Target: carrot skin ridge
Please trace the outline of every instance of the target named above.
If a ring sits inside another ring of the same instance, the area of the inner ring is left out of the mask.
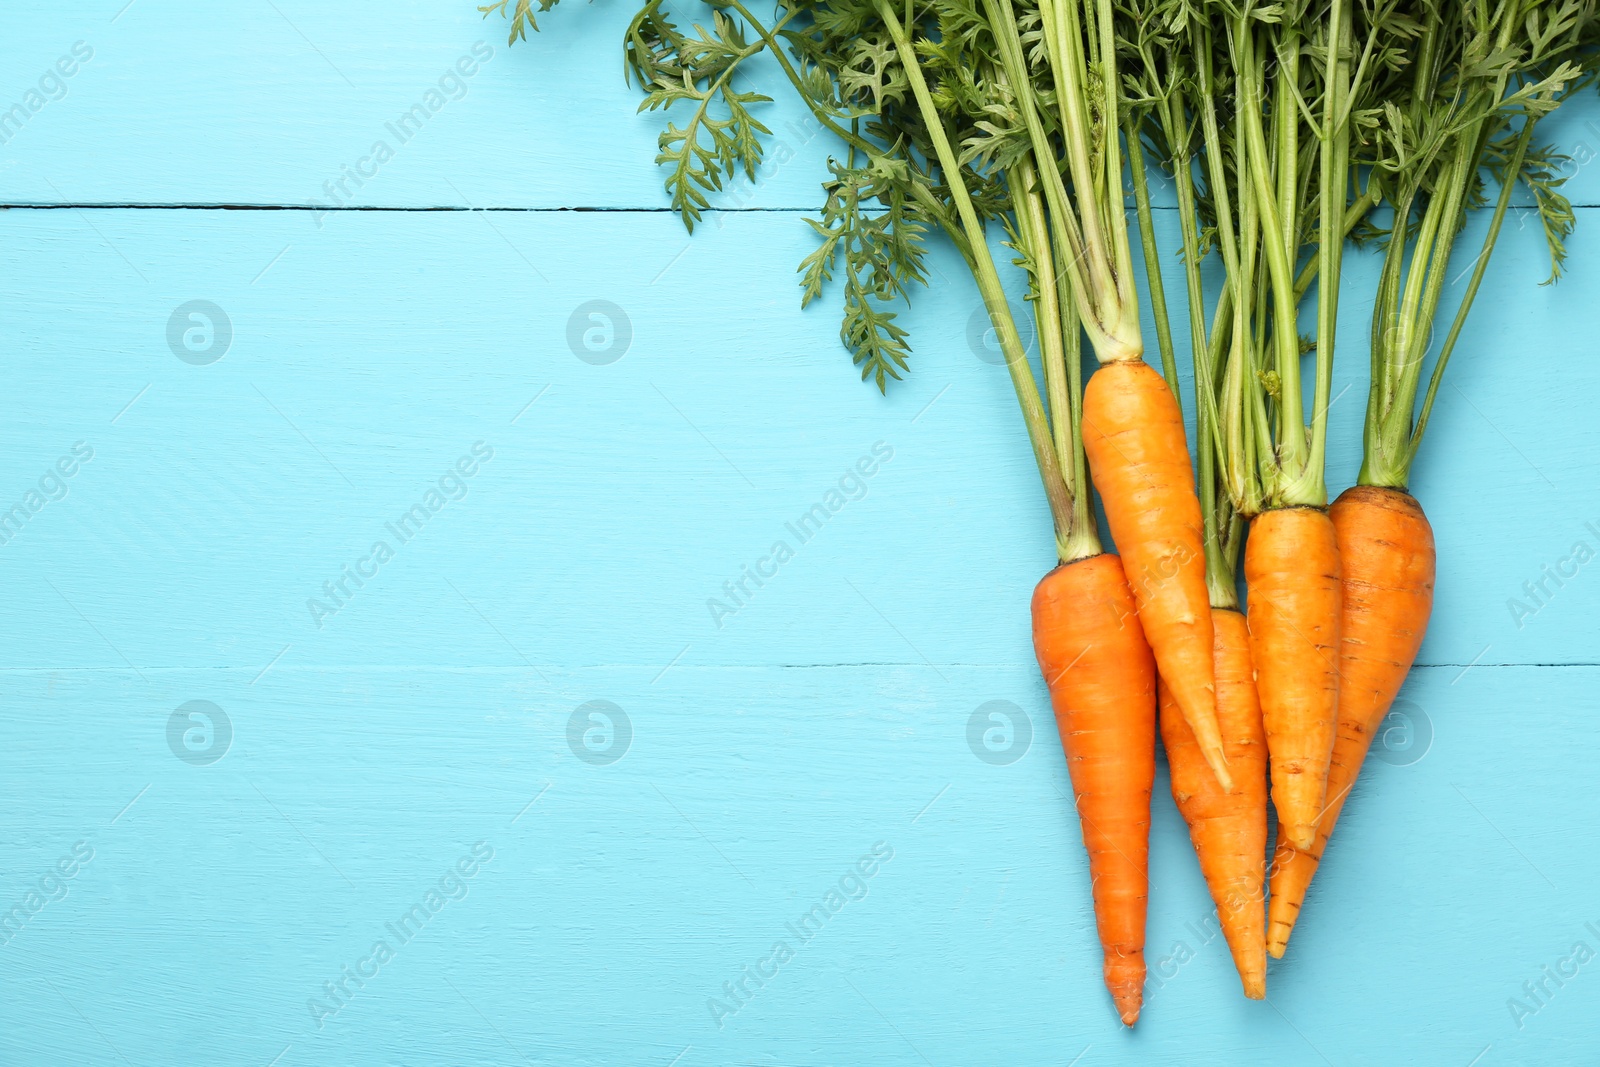
[[[1326,808],[1318,823],[1316,839],[1308,850],[1292,846],[1281,833],[1272,865],[1268,949],[1273,957],[1281,959],[1329,839],[1376,732],[1393,703],[1419,651],[1432,608],[1436,568],[1434,535],[1419,503],[1403,490],[1358,485],[1343,492],[1330,509],[1343,567],[1343,606],[1337,734],[1328,779]]]
[[[1231,784],[1216,714],[1211,610],[1205,575],[1203,524],[1180,409],[1163,377],[1142,360],[1107,362],[1091,375],[1083,399],[1083,438],[1092,480],[1098,490],[1137,605],[1139,621],[1158,664],[1213,771],[1225,789]]]
[[[1338,717],[1340,631],[1343,593],[1339,555],[1332,521],[1325,509],[1301,506],[1266,510],[1253,520],[1244,552],[1250,638],[1270,758],[1273,803],[1288,842],[1307,850],[1314,845],[1317,819],[1322,812]]]
[[[1235,785],[1226,791],[1218,785],[1164,679],[1160,683],[1160,728],[1170,767],[1172,794],[1187,826],[1246,997],[1264,999],[1267,963],[1265,886],[1268,819],[1268,756],[1245,617],[1238,610],[1213,608],[1218,719]]]
[[[1033,635],[1038,662],[1049,689],[1088,855],[1097,930],[1104,953],[1103,977],[1123,1024],[1133,1026],[1139,1015],[1146,972],[1144,951],[1148,888],[1148,850],[1151,795],[1155,774],[1156,664],[1144,636],[1119,556],[1103,554],[1056,567],[1038,583],[1032,599]]]

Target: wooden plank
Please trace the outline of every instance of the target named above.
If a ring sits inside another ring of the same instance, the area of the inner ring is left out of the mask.
[[[904,319],[918,345],[913,375],[883,398],[857,380],[838,344],[834,295],[802,314],[794,278],[829,151],[782,89],[764,114],[782,145],[755,182],[737,181],[691,241],[669,214],[652,159],[661,122],[615,74],[627,6],[563,4],[514,50],[466,4],[390,3],[382,13],[289,0],[206,9],[156,0],[8,11],[0,65],[0,203],[528,208],[531,212],[16,210],[0,212],[0,317],[10,401],[0,428],[1,603],[0,842],[0,1062],[25,1064],[730,1063],[1578,1063],[1600,988],[1570,973],[1576,943],[1600,951],[1594,828],[1583,819],[1595,743],[1600,527],[1593,255],[1596,210],[1582,210],[1568,279],[1541,290],[1543,244],[1531,216],[1514,215],[1440,403],[1414,484],[1440,532],[1440,599],[1423,657],[1356,793],[1266,1006],[1240,999],[1182,828],[1159,780],[1154,811],[1149,1006],[1137,1033],[1118,1034],[1101,988],[1079,831],[1027,635],[1026,598],[1052,553],[1036,476],[971,283],[944,248]],[[1373,258],[1349,260],[1329,479],[1336,490],[1356,474]],[[1574,201],[1595,205],[1600,102],[1584,98],[1545,128],[1570,153]],[[795,952],[743,1002],[723,989],[773,961],[780,939]],[[1012,715],[1013,752],[982,747],[996,700]],[[1161,213],[1169,290],[1181,294],[1171,212]],[[419,102],[429,116],[403,138],[389,127]],[[42,94],[20,125],[2,117],[33,88]]]
[[[540,18],[541,33],[509,49],[501,18],[480,19],[472,4],[402,0],[377,11],[295,0],[214,7],[203,14],[171,0],[99,0],[68,11],[39,7],[9,12],[0,52],[0,103],[23,102],[77,41],[93,55],[59,88],[48,78],[37,109],[0,145],[0,199],[7,203],[221,203],[419,206],[663,207],[668,204],[654,163],[661,115],[635,115],[641,96],[622,81],[620,44],[631,8],[574,2]],[[770,159],[755,182],[736,183],[725,206],[816,206],[828,149],[774,64],[757,62],[751,78],[776,99],[759,113],[774,135]],[[423,109],[408,126],[399,122],[415,105]]]
[[[1243,1001],[1220,937],[1208,935],[1206,896],[1162,772],[1154,803],[1149,1006],[1134,1035],[1116,1034],[1100,981],[1081,843],[1041,682],[1028,666],[861,666],[818,668],[453,668],[217,670],[10,670],[0,673],[7,909],[78,846],[93,852],[0,947],[1,1058],[14,1063],[248,1063],[509,1062],[710,1064],[756,1062],[981,1063],[1003,1048],[1010,1063],[1065,1063],[1091,1045],[1093,1062],[1362,1063],[1434,1057],[1465,1063],[1492,1043],[1496,1062],[1562,1062],[1600,1002],[1586,965],[1518,1029],[1506,1002],[1582,942],[1594,949],[1600,849],[1593,824],[1547,814],[1582,810],[1600,714],[1596,668],[1420,668],[1404,692],[1418,747],[1397,733],[1361,779],[1286,961],[1271,970],[1270,1005]],[[982,761],[967,741],[974,712],[993,700],[1011,701],[1032,739]],[[171,714],[195,699],[214,702],[232,727],[226,751],[204,764],[221,733],[168,740]],[[624,752],[616,732],[573,737],[572,716],[591,700],[613,701],[632,727]],[[761,963],[769,976],[736,1005],[722,988]],[[845,879],[835,914],[793,927]],[[389,928],[438,888],[437,913]],[[879,844],[870,876],[844,877]],[[343,981],[348,1003],[330,1000],[323,983]],[[380,967],[370,954],[380,939],[394,952]],[[335,1010],[317,1026],[309,1000]],[[776,941],[794,953],[774,969]],[[464,856],[471,875],[445,878]],[[359,989],[342,971],[369,971]]]
[[[1047,520],[1003,368],[980,358],[985,320],[971,283],[944,249],[906,318],[917,347],[914,372],[885,399],[859,381],[838,344],[833,296],[801,313],[792,270],[813,240],[792,215],[732,214],[690,242],[667,215],[351,213],[320,235],[294,214],[173,211],[12,211],[0,216],[1,335],[10,339],[11,416],[0,425],[0,501],[20,503],[80,440],[95,456],[0,549],[0,565],[17,594],[3,603],[6,666],[188,666],[498,664],[1030,663],[1025,604],[1052,559]],[[1510,231],[1453,367],[1415,478],[1441,544],[1438,607],[1423,655],[1425,663],[1594,663],[1600,590],[1584,566],[1558,588],[1541,567],[1573,567],[1573,546],[1600,547],[1599,432],[1587,416],[1600,400],[1600,370],[1580,357],[1600,311],[1582,299],[1596,268],[1579,258],[1560,286],[1539,289],[1541,238]],[[1337,489],[1356,476],[1369,309],[1355,296],[1346,303],[1329,482]],[[224,358],[199,367],[176,357],[166,335],[174,311],[199,298],[225,308],[233,334]],[[606,328],[579,310],[599,299],[624,310],[632,335],[620,360],[588,363]],[[459,492],[452,470],[478,441],[494,452]],[[389,528],[419,503],[439,505],[423,531]],[[1354,294],[1376,265],[1356,255],[1346,270]],[[372,547],[381,540],[395,555],[378,566]],[[378,571],[358,588],[345,570]],[[1537,606],[1523,583],[1545,583]]]
[[[531,207],[667,207],[654,163],[663,117],[635,114],[641,98],[622,78],[620,41],[636,5],[565,3],[539,19],[540,33],[509,49],[500,17],[479,20],[473,0],[396,0],[381,9],[295,0],[212,6],[201,15],[180,0],[96,0],[70,7],[13,4],[0,39],[0,110],[37,101],[18,129],[0,127],[0,203],[119,203]],[[738,178],[718,203],[727,208],[816,209],[833,140],[819,134],[775,64],[757,58],[743,87],[775,98],[759,115],[774,134],[767,163],[753,181]],[[1600,103],[1585,93],[1549,123],[1550,136],[1574,155],[1572,193],[1577,204],[1600,204],[1600,179],[1592,164],[1600,150]],[[55,63],[79,42],[94,55],[57,86]],[[420,132],[401,137],[388,127],[419,103],[428,113]],[[449,75],[463,56],[476,72],[457,83]],[[472,51],[479,41],[493,55],[481,63]],[[394,157],[372,151],[381,140]]]

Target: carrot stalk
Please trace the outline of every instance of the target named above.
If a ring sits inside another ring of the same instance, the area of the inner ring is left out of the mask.
[[[1144,951],[1148,881],[1148,842],[1156,725],[1156,669],[1119,556],[1106,553],[1055,568],[1037,585],[1031,604],[1036,656],[1049,689],[1089,858],[1096,923],[1104,954],[1104,980],[1123,1023],[1131,1027],[1139,1016],[1146,969]]]
[[[1206,767],[1194,735],[1163,678],[1160,684],[1160,729],[1170,768],[1173,797],[1184,818],[1246,996],[1256,1000],[1265,997],[1266,959],[1264,888],[1267,835],[1267,750],[1245,617],[1234,609],[1213,608],[1218,716],[1235,785],[1222,790]]]

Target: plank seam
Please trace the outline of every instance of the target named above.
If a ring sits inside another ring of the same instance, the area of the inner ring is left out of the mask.
[[[677,214],[671,206],[612,206],[586,205],[551,207],[436,205],[411,206],[371,205],[350,205],[334,207],[300,204],[177,202],[16,202],[0,204],[0,210],[12,211],[127,210],[173,211],[182,210],[207,211],[282,211],[320,214],[373,212],[384,213],[482,212],[499,213],[580,213]],[[786,214],[811,213],[820,209],[816,206],[795,207],[778,206],[774,207],[714,207],[705,209],[704,214]],[[1572,204],[1573,211],[1585,211],[1600,208],[1600,204]],[[1177,207],[1168,205],[1152,205],[1153,211],[1174,212]],[[1513,204],[1513,208],[1533,206]]]
[[[833,670],[859,668],[905,668],[928,669],[939,667],[955,670],[1028,670],[1035,666],[1031,663],[953,663],[931,664],[920,661],[794,663],[731,663],[693,664],[680,669],[699,670]],[[336,664],[278,667],[275,672],[428,671],[455,672],[493,671],[521,671],[533,668],[531,664]],[[1544,663],[1415,663],[1412,669],[1443,669],[1466,668],[1481,670],[1546,669],[1600,669],[1600,662]],[[131,667],[103,666],[0,666],[0,675],[36,673],[113,673],[130,671]],[[658,670],[658,663],[568,663],[546,662],[541,666],[559,670]],[[253,671],[260,669],[258,664],[232,665],[144,665],[141,669],[152,672]]]

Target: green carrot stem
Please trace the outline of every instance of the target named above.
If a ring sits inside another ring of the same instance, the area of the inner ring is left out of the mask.
[[[1300,349],[1289,252],[1294,238],[1294,221],[1284,216],[1272,182],[1276,160],[1280,188],[1297,189],[1297,182],[1287,174],[1297,163],[1292,123],[1277,121],[1276,155],[1271,157],[1258,110],[1242,106],[1236,114],[1246,155],[1240,174],[1249,175],[1240,194],[1252,193],[1262,232],[1262,246],[1270,283],[1274,368],[1278,381],[1276,401],[1277,441],[1262,450],[1268,505],[1326,504],[1326,493],[1320,471],[1309,470],[1300,373]],[[1264,63],[1259,54],[1259,44],[1248,20],[1240,19],[1234,34],[1234,53],[1244,100],[1264,99]],[[1276,70],[1280,85],[1291,83],[1297,49]],[[1280,105],[1275,114],[1293,110]]]
[[[1066,460],[1071,454],[1071,408],[1067,373],[1066,332],[1063,321],[1063,311],[1051,249],[1045,202],[1037,187],[1037,172],[1030,158],[1025,156],[1012,167],[1006,179],[1012,192],[1018,236],[1024,252],[1032,261],[1035,314],[1054,448],[1066,474]],[[1075,318],[1072,331],[1075,338],[1078,333]],[[1074,488],[1068,475],[1069,488]]]
[[[1131,255],[1123,206],[1115,54],[1112,0],[1039,0],[1041,27],[1060,117],[1062,143],[1075,194],[1069,211],[1065,191],[1055,194],[1052,187],[1061,179],[1053,166],[1043,168],[1052,216],[1074,254],[1068,262],[1081,319],[1100,363],[1143,358],[1143,344],[1131,274]],[[1002,59],[1015,80],[1027,85],[1026,59],[1010,0],[984,0]],[[1020,105],[1039,160],[1055,160],[1029,93],[1023,93]],[[1093,142],[1103,144],[1103,169],[1097,173],[1088,149]],[[1104,95],[1097,108],[1091,97],[1090,82],[1100,85]],[[1097,110],[1104,125],[1096,132],[1092,119]],[[1089,20],[1088,33],[1079,18],[1080,7]]]
[[[1520,171],[1532,138],[1535,122],[1530,119],[1525,124],[1517,139],[1506,172],[1510,178],[1503,184],[1480,252],[1475,261],[1473,273],[1436,362],[1415,426],[1411,433],[1403,463],[1398,471],[1403,488],[1423,437],[1442,378],[1483,278],[1516,185],[1515,175]]]
[[[1007,300],[984,235],[984,230],[965,184],[959,160],[950,143],[922,72],[913,44],[888,0],[875,1],[897,50],[948,185],[971,250],[975,279],[991,319],[996,327],[1053,518],[1059,559],[1066,563],[1099,552],[1095,530],[1075,529],[1073,504],[1057,458],[1049,424],[1027,356],[1023,351]]]
[[[1319,283],[1316,379],[1309,466],[1322,486],[1320,503],[1326,503],[1324,473],[1338,304],[1349,182],[1349,143],[1347,99],[1350,93],[1350,52],[1353,47],[1351,13],[1343,0],[1331,0],[1327,40],[1328,51],[1319,160]]]
[[[1160,257],[1154,230],[1154,222],[1144,158],[1133,121],[1130,117],[1126,122],[1125,133],[1129,148],[1128,155],[1148,287],[1155,323],[1158,347],[1164,375],[1181,410],[1181,397],[1176,360],[1160,263]]]
[[[1371,211],[1378,201],[1378,194],[1370,187],[1358,197],[1352,200],[1344,215],[1343,230],[1343,237],[1347,238],[1361,220]],[[1320,255],[1308,260],[1296,278],[1294,291],[1296,304],[1302,299],[1318,276],[1320,265]]]

